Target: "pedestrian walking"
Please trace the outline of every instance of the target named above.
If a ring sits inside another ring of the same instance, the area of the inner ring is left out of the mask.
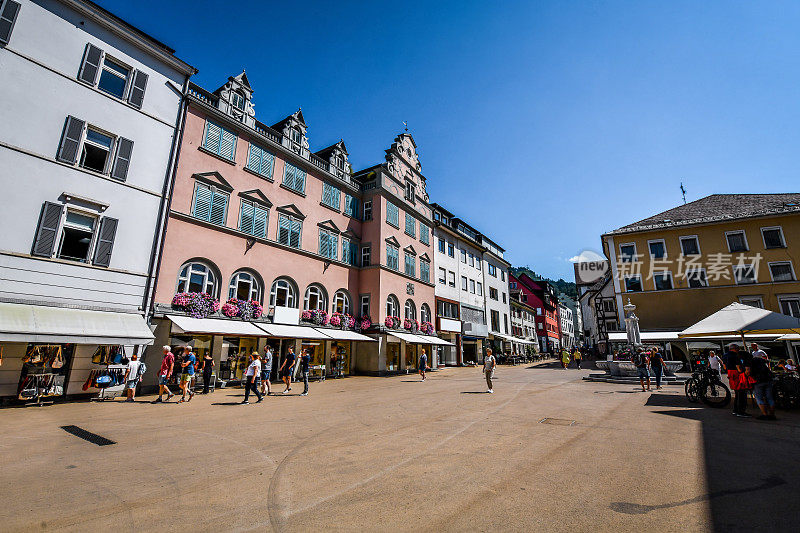
[[[747,379],[747,373],[750,368],[745,366],[745,361],[739,351],[739,347],[735,344],[729,344],[728,349],[723,356],[725,367],[726,365],[730,389],[734,391],[733,415],[740,417],[751,417],[746,411],[747,403],[747,392],[748,388]]]
[[[125,378],[126,386],[127,402],[135,402],[135,390],[139,380],[142,362],[138,361],[138,355],[133,353],[127,367]]]
[[[581,369],[582,354],[580,349],[576,349],[574,354],[574,358],[576,365],[576,369]]]
[[[641,386],[643,392],[650,391],[650,377],[649,370],[650,362],[646,353],[641,350],[637,350],[632,357],[632,363],[636,366]]]
[[[494,356],[491,348],[486,349],[486,354],[484,358],[484,363],[483,370],[488,388],[487,393],[493,393],[493,386],[492,381],[494,370],[496,366],[496,360]]]
[[[174,395],[170,390],[168,386],[168,382],[172,374],[174,368],[175,358],[169,345],[164,345],[162,348],[164,354],[159,371],[158,377],[159,391],[159,395],[156,402],[163,402],[163,392],[168,394],[166,401],[169,401]]]
[[[755,381],[753,388],[755,400],[761,412],[756,418],[760,420],[776,420],[775,413],[775,402],[773,394],[773,380],[774,376],[765,353],[755,347],[753,354],[760,352],[765,356],[754,356],[751,365],[751,374]]]
[[[214,364],[213,358],[210,353],[205,353],[207,354],[203,357],[202,364],[203,387],[202,394],[209,394],[210,383],[213,372]]]
[[[249,404],[249,395],[251,390],[258,398],[257,403],[261,402],[263,398],[260,393],[257,386],[257,380],[261,377],[262,367],[259,353],[255,351],[250,354],[250,363],[245,372],[245,395],[242,404]]]
[[[752,343],[751,346],[751,354],[753,358],[758,357],[768,361],[768,357],[766,353],[762,350],[759,347],[757,343]]]
[[[195,373],[196,356],[192,351],[191,346],[187,345],[184,349],[184,354],[181,363],[181,370],[180,385],[182,392],[182,397],[179,403],[186,401],[191,401],[194,395],[193,384]],[[190,399],[186,400],[187,391]]]
[[[418,363],[419,372],[421,376],[421,381],[425,381],[426,377],[427,363],[427,356],[425,348],[422,348]]]
[[[286,394],[291,390],[291,382],[292,374],[296,361],[296,356],[294,353],[293,347],[290,346],[282,364],[278,371],[286,386],[285,390],[281,393]]]
[[[655,376],[657,390],[662,390],[662,377],[666,370],[666,366],[662,355],[660,352],[658,347],[653,347],[650,357],[650,366]]]
[[[272,366],[273,352],[271,347],[267,346],[265,354],[262,363],[262,368],[261,391],[262,395],[271,395],[271,381],[270,381]]]
[[[561,354],[561,361],[563,369],[567,369],[568,365],[570,361],[570,356],[569,351],[565,348],[563,348]]]
[[[722,374],[726,369],[725,365],[721,358],[712,350],[709,352],[708,359],[709,367],[712,369],[717,371],[720,377],[720,381],[722,378]]]
[[[305,349],[301,355],[299,362],[304,384],[304,390],[301,396],[307,396],[309,392],[309,375],[310,353],[310,349]]]

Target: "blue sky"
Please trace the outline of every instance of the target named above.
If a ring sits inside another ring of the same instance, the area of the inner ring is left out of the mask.
[[[467,220],[507,249],[508,260],[554,278],[573,279],[570,259],[584,249],[600,250],[599,234],[680,204],[679,182],[685,182],[688,201],[714,193],[797,192],[800,138],[800,2],[587,1],[583,2],[412,2],[196,2],[96,0],[104,7],[176,49],[177,55],[201,70],[194,82],[213,90],[246,67],[259,120],[274,123],[302,106],[313,150],[344,138],[356,170],[379,162],[405,120],[417,143],[430,198]]]

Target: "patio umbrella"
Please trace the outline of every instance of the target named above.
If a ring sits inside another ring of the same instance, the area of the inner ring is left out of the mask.
[[[691,338],[730,335],[739,335],[744,345],[745,342],[744,334],[800,334],[800,319],[775,312],[735,302],[706,317],[678,334],[679,338]]]

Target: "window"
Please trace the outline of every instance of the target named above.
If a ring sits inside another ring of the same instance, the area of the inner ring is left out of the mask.
[[[370,317],[370,295],[360,295],[360,317]]]
[[[87,126],[86,122],[75,117],[68,115],[57,154],[57,160],[72,165],[77,164],[81,167],[91,171],[106,174],[122,181],[126,179],[131,159],[133,147],[133,141],[104,132],[92,126]]]
[[[430,262],[428,261],[420,260],[420,280],[426,282],[430,282]]]
[[[371,263],[371,246],[367,245],[362,247],[361,254],[361,266],[369,266]]]
[[[423,244],[428,245],[430,244],[430,227],[423,223],[421,221],[419,225],[420,240]]]
[[[680,241],[682,253],[687,256],[692,255],[700,255],[699,241],[697,236],[686,236],[684,237],[680,237]]]
[[[452,258],[453,256],[454,258],[454,247],[453,243],[447,243],[448,251],[448,256]]]
[[[783,314],[795,317],[800,319],[800,298],[796,297],[780,297],[779,300],[781,311]]]
[[[635,275],[633,276],[627,276],[624,278],[625,282],[626,292],[642,292],[642,281],[640,275]]]
[[[207,265],[197,262],[193,262],[184,265],[181,269],[178,279],[177,289],[176,292],[205,293],[214,296],[216,293],[216,279],[214,273]]]
[[[448,285],[453,288],[456,287],[455,278],[455,273],[449,270],[448,275]]]
[[[305,194],[306,171],[287,162],[285,164],[282,185],[292,190],[301,194]]]
[[[470,251],[469,256],[469,263],[471,267],[474,267],[474,259],[475,261],[474,253],[473,255]]]
[[[468,289],[468,281],[466,277],[462,275],[461,280],[461,288],[463,291],[467,291]]]
[[[502,301],[503,303],[507,303],[507,299],[506,294],[504,291],[502,294],[501,292],[502,297]]]
[[[765,249],[780,248],[785,248],[786,246],[783,234],[781,227],[767,227],[761,229]]]
[[[474,294],[476,293],[476,289],[475,280],[471,279],[469,281],[469,287],[470,293]]]
[[[399,228],[399,207],[390,202],[387,202],[387,206],[386,221],[389,224]]]
[[[620,244],[620,262],[634,262],[636,259],[636,247],[634,243]]]
[[[443,268],[439,268],[438,271],[438,280],[440,284],[446,285],[446,270]]]
[[[413,216],[406,212],[405,217],[405,233],[415,238],[416,232],[416,220]]]
[[[230,299],[235,298],[241,300],[254,300],[260,302],[261,298],[260,287],[256,277],[247,272],[240,271],[233,275],[230,283],[228,297]]]
[[[326,229],[319,229],[319,255],[326,258],[335,260],[338,259],[338,235]]]
[[[505,271],[503,270],[499,271],[501,272],[501,281],[505,281]]]
[[[444,239],[442,238],[438,238],[438,249],[440,253],[445,253],[445,246],[446,244]]]
[[[366,221],[372,220],[372,202],[370,199],[369,201],[365,201],[363,207],[363,220]]]
[[[755,264],[741,264],[739,265],[734,265],[733,268],[734,278],[737,284],[747,284],[756,283],[756,279]]]
[[[671,272],[666,271],[656,272],[653,275],[655,290],[670,290],[673,288]]]
[[[399,310],[399,303],[397,299],[394,295],[389,295],[386,302],[386,315],[393,317],[400,317]]]
[[[349,237],[342,237],[342,254],[341,258],[342,262],[352,266],[358,266],[358,251],[359,247],[357,242],[352,241]]]
[[[265,238],[268,225],[268,209],[262,205],[246,199],[242,199],[239,223],[239,229],[244,232],[259,238]]]
[[[405,194],[405,199],[414,204],[415,202],[415,186],[411,181],[406,181]]]
[[[694,269],[692,270],[687,270],[686,276],[688,284],[690,288],[698,288],[707,287],[708,285],[705,269]]]
[[[341,193],[338,188],[326,182],[323,182],[322,204],[332,208],[338,211],[340,204],[340,197]]]
[[[657,240],[652,240],[648,241],[648,245],[650,257],[654,259],[662,259],[666,257],[666,249],[665,242],[662,238]]]
[[[763,309],[763,299],[759,296],[743,296],[739,298],[739,302],[746,305]]]
[[[227,209],[229,197],[228,193],[221,191],[215,186],[198,181],[195,184],[195,191],[192,209],[192,216],[213,224],[224,226],[227,218]]]
[[[210,121],[206,121],[206,129],[203,140],[203,148],[223,158],[231,161],[235,161],[235,154],[237,138],[236,134]]]
[[[301,131],[299,129],[295,128],[291,128],[289,131],[289,139],[293,142],[299,145],[302,143],[302,139],[303,135]]]
[[[731,253],[748,251],[748,247],[744,231],[733,231],[731,232],[726,232],[726,239],[728,244],[729,252]]]
[[[395,270],[399,270],[399,248],[395,246],[387,244],[387,262],[386,266],[390,269]]]
[[[114,141],[113,137],[100,132],[98,130],[88,127],[84,140],[79,163],[81,167],[100,173],[106,173]]]
[[[320,310],[327,311],[327,296],[324,288],[316,284],[312,284],[307,288],[304,299],[304,309],[309,310]]]
[[[437,315],[446,318],[459,319],[459,307],[457,303],[440,300],[437,303]]]
[[[420,309],[420,322],[424,323],[427,322],[431,322],[431,311],[427,303],[423,303]]]
[[[21,6],[18,2],[12,0],[8,0],[4,3],[0,0],[0,6],[2,6],[2,10],[0,12],[0,43],[5,44],[9,43],[10,38],[17,15]]]
[[[491,310],[490,314],[491,320],[491,327],[492,331],[500,333],[499,332],[499,312],[496,310]]]
[[[275,280],[271,287],[270,296],[270,306],[277,307],[282,307],[297,308],[297,291],[293,283],[289,280],[285,278],[280,278]]]
[[[467,263],[467,253],[465,249],[461,249],[460,252],[461,258],[461,262],[465,264]]]
[[[245,107],[245,99],[243,95],[238,92],[233,91],[235,92],[231,92],[231,103],[237,110],[243,111]]]
[[[414,255],[405,252],[404,257],[405,274],[409,276],[416,277],[416,260]]]
[[[482,268],[482,263],[481,258],[477,257],[475,259],[475,265],[478,270],[481,270]]]
[[[358,219],[358,200],[357,198],[345,193],[344,202],[344,214],[353,218]]]
[[[414,303],[411,299],[407,299],[404,306],[404,318],[411,320],[416,320],[416,308]]]
[[[483,294],[482,282],[477,282],[476,286],[477,290],[477,294],[478,296],[482,296]]]
[[[294,248],[300,248],[301,246],[302,221],[288,215],[281,213],[278,218],[278,243]]]
[[[517,283],[515,282],[509,282],[509,287],[512,289],[517,289]]]
[[[129,76],[131,72],[129,68],[105,56],[103,62],[97,88],[117,98],[123,99],[125,95]]]
[[[335,312],[343,314],[351,314],[351,305],[349,296],[344,290],[339,290],[334,295],[332,312]]]
[[[97,221],[97,217],[77,211],[67,210],[66,217],[62,227],[60,244],[56,255],[58,258],[84,262],[89,262],[91,246],[93,242]]]
[[[791,281],[795,280],[792,263],[788,261],[783,262],[773,262],[769,263],[769,268],[773,282]]]
[[[275,157],[274,154],[250,142],[248,153],[247,163],[245,168],[261,176],[271,180],[273,179],[274,161]]]
[[[497,300],[498,300],[498,292],[496,288],[490,287],[489,290],[489,295],[490,299]]]
[[[504,333],[507,334],[508,334],[508,315],[504,313],[503,315],[504,321]]]
[[[488,263],[488,271],[489,275],[494,276],[492,277],[497,277],[497,270],[496,266],[490,263]]]

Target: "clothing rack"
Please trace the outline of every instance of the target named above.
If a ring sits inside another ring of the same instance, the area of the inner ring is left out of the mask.
[[[124,393],[126,385],[125,374],[128,368],[128,365],[111,364],[102,369],[91,370],[87,381],[90,387],[99,388],[100,391],[97,397],[90,399],[93,401],[100,401],[113,400]],[[111,380],[106,386],[98,387],[97,378],[108,376]]]

